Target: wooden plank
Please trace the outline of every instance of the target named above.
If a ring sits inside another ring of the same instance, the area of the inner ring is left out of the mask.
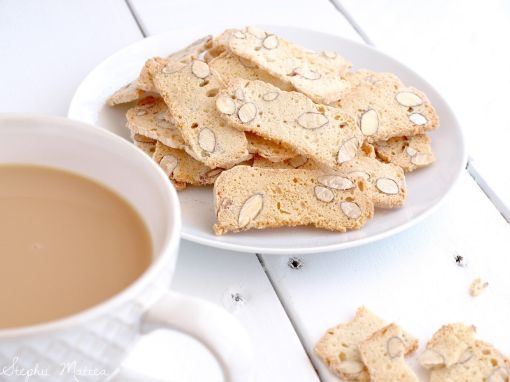
[[[284,303],[287,312],[297,328],[308,352],[312,352],[313,346],[327,328],[351,318],[357,307],[364,304],[382,317],[400,324],[420,339],[421,351],[427,339],[443,324],[450,322],[462,322],[476,325],[480,338],[492,343],[502,351],[510,355],[510,332],[505,329],[507,320],[510,315],[510,286],[508,249],[510,245],[510,228],[487,198],[482,197],[480,189],[468,174],[464,173],[456,187],[439,210],[419,225],[390,239],[343,252],[305,256],[299,259],[301,266],[298,270],[289,267],[289,257],[264,256],[265,264],[280,296],[285,296]],[[479,297],[473,298],[468,293],[469,285],[478,276],[491,284]],[[318,359],[313,359],[323,381],[336,381]],[[453,257],[458,254],[463,256],[467,264],[465,268],[457,266]]]
[[[222,0],[211,1],[191,0],[174,0],[170,2],[165,0],[129,0],[143,28],[147,34],[155,34],[165,32],[171,29],[186,28],[198,25],[218,25],[224,28],[235,26],[262,24],[269,25],[288,25],[314,29],[341,35],[347,38],[359,40],[358,36],[343,16],[336,11],[332,4],[325,0],[311,2],[307,0],[283,0],[279,1],[265,0],[252,1]]]
[[[30,2],[4,1],[0,3],[0,50],[2,54],[0,65],[0,81],[3,90],[0,100],[1,111],[24,111],[66,115],[69,99],[83,77],[107,56],[142,36],[125,2],[121,0],[63,2],[56,0],[42,2]],[[221,252],[183,242],[173,288],[182,292],[199,296],[224,305],[235,312],[253,335],[258,366],[260,381],[281,380],[289,376],[298,381],[318,381],[317,377],[256,256]],[[143,374],[150,373],[155,378],[166,375],[166,380],[222,380],[216,363],[201,345],[178,333],[160,331],[144,338],[125,364]],[[245,303],[234,305],[229,292],[241,292]],[[19,20],[23,20],[25,27],[19,28]]]
[[[0,105],[0,112],[32,112],[65,115],[72,96],[77,86],[88,73],[104,59],[119,49],[141,38],[141,34],[123,0],[86,0],[64,1],[55,0],[39,1],[26,1],[6,0],[0,2],[0,43],[1,61],[0,82],[2,89],[2,101]]]
[[[486,192],[497,204],[501,212],[510,220],[510,173],[503,170],[503,160],[510,137],[510,113],[506,112],[508,95],[506,90],[510,88],[510,51],[507,47],[510,30],[508,2],[501,0],[482,3],[473,1],[437,0],[422,2],[412,2],[401,0],[334,0],[340,2],[376,46],[407,64],[433,84],[443,95],[455,111],[466,135],[468,152],[472,159],[471,168]]]
[[[254,381],[318,381],[318,378],[268,280],[255,256],[214,249],[183,241],[173,286],[175,290],[212,301],[223,306],[239,318],[251,334],[255,349],[255,370]],[[165,380],[188,381],[221,381],[221,374],[213,359],[201,345],[181,335],[161,331],[142,340],[126,363],[134,371],[149,372],[151,376]]]

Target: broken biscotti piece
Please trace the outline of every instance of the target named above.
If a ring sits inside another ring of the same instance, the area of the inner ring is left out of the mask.
[[[248,143],[244,133],[235,129],[227,124],[220,116],[216,109],[215,99],[220,87],[219,81],[210,69],[206,62],[195,60],[188,64],[176,63],[167,63],[160,59],[151,59],[151,71],[154,84],[162,96],[186,144],[185,149],[188,154],[211,168],[229,168],[252,157],[248,151]]]
[[[130,129],[132,133],[142,135],[159,141],[170,147],[180,149],[184,149],[185,143],[179,130],[175,125],[173,118],[169,115],[167,106],[161,98],[157,98],[152,96],[148,96],[140,100],[135,107],[129,109],[126,114],[127,122],[126,126]]]
[[[359,344],[368,338],[374,333],[387,325],[384,321],[363,306],[357,309],[356,316],[349,322],[340,324],[328,330],[315,346],[315,352],[327,366],[331,371],[344,380],[368,382],[370,378],[368,371],[363,362],[358,348]],[[403,333],[402,337],[405,343],[405,354],[413,353],[418,346],[418,341],[407,333]]]
[[[283,90],[290,91],[295,89],[288,82],[284,82],[264,71],[258,68],[255,64],[244,61],[240,58],[228,52],[226,52],[213,59],[208,63],[211,69],[218,74],[222,81],[227,83],[236,78],[240,78],[250,80],[258,80],[267,82]]]
[[[362,136],[351,117],[332,107],[316,104],[299,92],[285,92],[265,82],[238,79],[233,81],[224,89],[220,91],[216,100],[216,107],[220,114],[233,126],[242,131],[248,131],[281,144],[298,153],[330,168],[338,168],[341,164],[354,158],[362,140]],[[243,93],[242,100],[238,99],[236,93]]]
[[[439,119],[432,105],[425,94],[414,88],[405,86],[395,75],[387,73],[378,73],[365,70],[347,73],[347,77],[351,85],[351,90],[339,101],[334,104],[343,111],[348,113],[355,117],[361,131],[364,135],[368,142],[385,141],[393,137],[410,136],[421,134],[439,127]]]
[[[217,177],[224,170],[220,168],[211,169],[200,162],[194,159],[182,150],[171,148],[166,146],[160,142],[157,142],[153,158],[156,163],[158,163],[163,170],[172,181],[182,184],[197,185],[197,186],[212,185]]]
[[[360,180],[350,188],[339,189],[325,187],[319,181],[320,173],[309,170],[287,170],[256,168],[245,166],[238,166],[223,172],[217,179],[214,186],[214,200],[217,220],[214,228],[215,234],[220,235],[230,231],[236,232],[255,228],[259,229],[288,226],[301,226],[312,225],[316,227],[341,232],[362,227],[373,215],[373,204],[364,189],[366,184]]]
[[[350,63],[337,54],[332,52],[317,53],[311,52],[280,37],[266,32],[254,27],[248,27],[243,30],[234,30],[226,31],[227,35],[221,39],[230,51],[236,55],[255,64],[260,68],[281,81],[289,84],[294,88],[319,103],[330,103],[340,100],[350,88],[350,83],[343,78],[343,73],[350,67]]]
[[[359,344],[359,351],[363,362],[367,368],[369,373],[371,382],[418,382],[418,378],[405,362],[404,357],[406,350],[406,343],[401,329],[393,323],[373,333],[369,338]]]
[[[395,137],[385,141],[378,141],[374,143],[374,146],[378,157],[386,162],[392,163],[400,167],[406,172],[410,172],[422,167],[427,166],[434,162],[435,158],[432,151],[430,138],[424,134],[407,137]]]
[[[420,357],[420,363],[424,368],[431,369],[449,367],[455,364],[464,362],[470,357],[471,351],[469,350],[475,340],[476,328],[473,326],[469,326],[459,323],[445,325],[438,330],[427,344],[426,349]]]
[[[146,95],[146,92],[155,92],[156,90],[153,85],[151,76],[149,72],[148,68],[145,64],[138,78],[134,81],[121,88],[111,95],[107,101],[110,106],[132,102]],[[186,63],[198,58],[200,54],[210,47],[212,39],[212,36],[205,36],[182,49],[173,53],[166,57],[167,61],[182,62]]]

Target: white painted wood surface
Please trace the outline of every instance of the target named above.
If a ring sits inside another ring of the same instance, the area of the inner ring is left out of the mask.
[[[264,256],[264,262],[277,296],[255,255],[231,253],[183,242],[173,288],[224,305],[241,319],[253,336],[257,360],[257,381],[319,381],[298,338],[302,339],[307,352],[311,355],[314,343],[327,328],[349,318],[359,304],[365,304],[383,317],[400,323],[423,340],[443,323],[457,320],[477,324],[480,336],[510,354],[510,332],[505,330],[510,312],[510,280],[507,276],[509,265],[510,228],[474,181],[465,173],[454,191],[436,213],[421,224],[388,240],[345,252],[303,256],[301,269],[295,270],[288,266],[289,257]],[[486,4],[449,0],[424,2],[343,0],[342,4],[376,45],[410,66],[436,86],[451,104],[465,127],[473,166],[502,210],[510,205],[510,177],[503,162],[510,118],[497,112],[505,110],[506,90],[509,84],[509,52],[506,46],[509,34],[508,5],[501,0]],[[28,1],[3,0],[0,4],[0,82],[2,89],[0,111],[25,111],[65,115],[71,95],[84,76],[108,55],[142,37],[126,3],[122,0]],[[231,0],[208,1],[190,0],[130,0],[130,4],[146,35],[198,24],[281,24],[296,25],[338,34],[359,41],[359,37],[341,14],[328,2],[299,0],[243,2]],[[127,362],[128,367],[155,377],[173,381],[221,380],[217,365],[200,345],[179,334],[160,332],[143,339]],[[478,275],[490,282],[489,288],[476,300],[468,296],[469,283]],[[323,381],[334,380],[321,364],[312,357]],[[467,258],[468,268],[458,268],[452,257],[457,253]],[[234,304],[231,296],[237,293],[243,302]],[[498,135],[480,134],[487,129]],[[473,27],[483,19],[483,27]],[[282,300],[290,321],[278,298]]]
[[[443,94],[457,114],[465,133],[473,171],[479,178],[487,193],[510,221],[510,172],[504,170],[510,163],[506,156],[510,139],[510,114],[506,112],[508,105],[508,90],[510,86],[510,49],[508,49],[510,32],[510,2],[503,0],[497,0],[486,2],[454,0],[407,1],[403,0],[338,0],[376,46],[407,64],[429,81]]]

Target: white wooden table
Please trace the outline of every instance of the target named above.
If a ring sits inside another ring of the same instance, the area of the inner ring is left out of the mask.
[[[394,320],[424,341],[443,323],[457,321],[475,324],[481,337],[510,355],[510,228],[505,218],[510,220],[510,177],[507,145],[510,139],[510,115],[507,104],[510,85],[510,51],[508,47],[510,8],[503,0],[484,3],[452,0],[417,2],[398,0],[340,0],[334,5],[326,0],[241,1],[237,0],[0,0],[0,112],[21,111],[65,115],[72,95],[78,84],[93,67],[115,51],[146,36],[194,25],[217,24],[290,24],[330,32],[361,42],[371,43],[407,64],[427,79],[444,95],[458,115],[467,139],[470,163],[454,190],[439,210],[419,225],[389,239],[352,250],[293,258],[291,254],[279,257],[232,253],[183,242],[173,288],[223,305],[241,320],[252,335],[256,353],[256,381],[336,381],[314,355],[313,346],[326,328],[350,318],[357,306],[364,304],[388,320]],[[157,332],[142,340],[125,364],[129,369],[168,381],[222,381],[219,368],[201,345],[177,333]],[[473,299],[467,293],[470,282],[479,275],[491,285],[480,297]],[[455,254],[463,255],[469,265],[464,268],[455,266]]]

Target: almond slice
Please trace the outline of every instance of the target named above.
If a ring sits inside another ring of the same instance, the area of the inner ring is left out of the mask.
[[[266,36],[266,32],[260,29],[255,27],[250,26],[248,27],[247,28],[247,32],[251,34],[259,39],[264,39]]]
[[[171,74],[179,71],[186,67],[187,65],[184,63],[172,61],[170,61],[162,70],[163,73],[167,74]]]
[[[162,169],[163,169],[167,176],[171,176],[176,167],[178,163],[178,159],[174,156],[170,155],[165,155],[161,160],[159,164]]]
[[[321,74],[313,70],[306,67],[299,67],[294,69],[293,73],[298,75],[302,77],[303,78],[310,80],[317,80],[321,78]]]
[[[245,97],[243,90],[241,88],[237,88],[239,89],[236,89],[234,94],[237,100],[242,101],[246,98]]]
[[[360,128],[363,134],[366,136],[374,135],[377,131],[379,126],[379,119],[377,111],[373,109],[369,109],[363,113],[360,119]]]
[[[320,201],[326,202],[327,203],[331,202],[334,198],[335,197],[333,191],[326,187],[320,186],[315,186],[314,191],[316,198]]]
[[[298,117],[296,121],[300,126],[306,129],[316,129],[324,126],[328,124],[329,120],[326,116],[320,113],[316,112],[305,112]]]
[[[395,96],[396,101],[401,105],[407,107],[413,107],[421,105],[424,101],[419,96],[412,92],[408,91],[404,91],[397,93]]]
[[[246,34],[244,32],[240,31],[235,31],[233,35],[235,38],[240,39],[246,39]]]
[[[343,143],[340,147],[338,152],[337,161],[339,164],[352,160],[355,156],[358,150],[358,143],[359,143],[356,137],[353,137],[349,139],[343,142]]]
[[[275,91],[270,91],[272,92],[268,92],[263,95],[262,98],[264,101],[268,101],[269,102],[277,99],[279,95],[279,92]]]
[[[144,110],[139,110],[141,111],[137,111],[136,114],[138,116],[142,116],[147,114],[148,113]]]
[[[206,178],[213,178],[217,176],[222,172],[225,171],[221,168],[215,168],[217,169],[213,169],[204,174]]]
[[[417,154],[417,150],[412,147],[408,146],[406,150],[406,153],[411,157],[412,157]]]
[[[232,98],[225,95],[220,95],[220,96],[216,98],[216,106],[217,110],[224,114],[229,115],[231,115],[235,113],[236,109],[236,105],[233,99]]]
[[[265,37],[262,43],[263,47],[269,50],[275,49],[278,47],[279,43],[278,39],[276,35],[270,35],[266,37]]]
[[[211,153],[215,150],[216,142],[216,138],[214,132],[208,128],[203,128],[200,132],[198,138],[198,142],[200,147],[207,152]]]
[[[340,372],[349,376],[354,376],[361,373],[365,368],[364,364],[357,361],[347,360],[342,362],[338,365],[338,369]]]
[[[246,200],[242,207],[241,207],[238,219],[238,224],[240,228],[246,227],[251,221],[255,219],[261,211],[263,207],[263,201],[264,199],[262,194],[254,194]]]
[[[396,181],[392,179],[383,177],[377,179],[376,184],[377,189],[381,192],[390,195],[395,195],[399,193],[399,187]]]
[[[423,153],[418,153],[411,157],[411,163],[412,163],[418,166],[424,166],[429,164],[433,162],[433,159],[431,154]]]
[[[409,120],[416,125],[420,125],[419,126],[427,124],[428,121],[427,121],[426,117],[419,113],[413,113],[409,115]]]
[[[238,116],[241,122],[243,123],[247,123],[252,121],[256,117],[257,113],[257,108],[255,104],[251,102],[249,102],[244,104],[239,108],[238,112]]]
[[[204,62],[199,60],[194,60],[192,64],[191,69],[192,73],[198,78],[203,79],[210,75],[210,69],[207,63]]]
[[[399,336],[394,336],[390,338],[389,338],[387,342],[387,350],[388,356],[392,359],[399,357],[402,355],[405,349],[405,344],[402,338],[398,337]]]
[[[444,356],[436,351],[431,349],[426,349],[428,350],[424,351],[420,357],[420,363],[424,368],[429,369],[444,367],[446,364]]]
[[[307,163],[308,160],[309,159],[304,156],[300,155],[298,155],[288,160],[288,164],[292,166],[294,168],[298,168],[302,166]]]
[[[352,219],[357,219],[361,216],[362,212],[361,208],[355,203],[353,202],[345,201],[340,203],[340,206],[343,213],[348,217]]]
[[[318,182],[327,187],[340,190],[346,190],[350,189],[354,187],[354,183],[349,179],[338,175],[322,175],[318,177]]]

